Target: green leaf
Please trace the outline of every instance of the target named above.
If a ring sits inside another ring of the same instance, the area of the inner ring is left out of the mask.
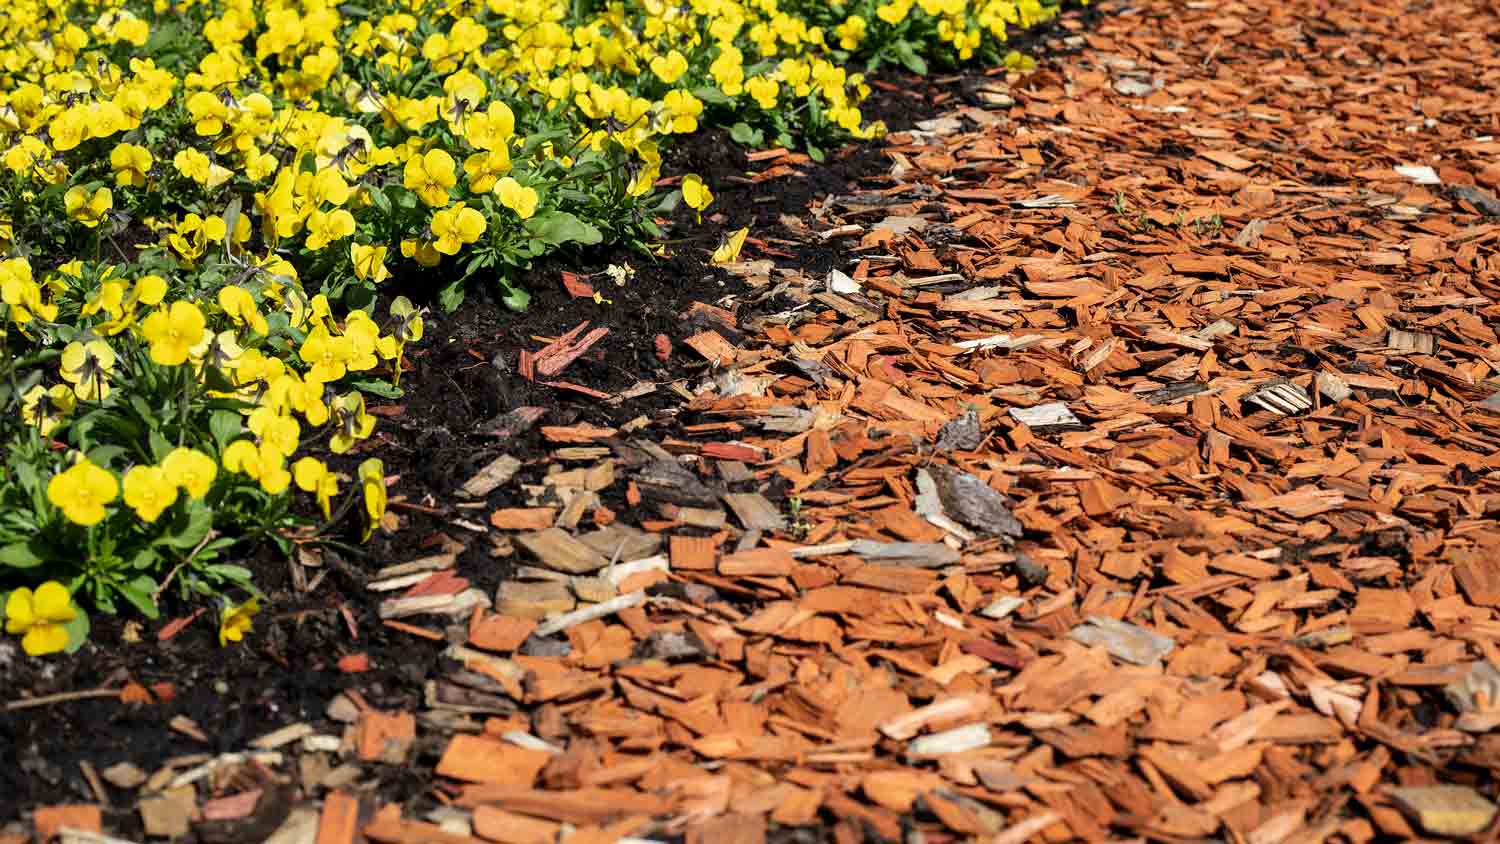
[[[201,571],[204,575],[221,580],[226,580],[237,584],[246,585],[251,583],[254,574],[248,569],[241,566],[229,564],[217,564],[204,567]]]
[[[729,106],[734,104],[734,100],[717,88],[708,86],[701,86],[690,91],[694,96],[708,105]]]
[[[465,296],[464,281],[460,279],[445,286],[438,292],[438,300],[440,305],[445,311],[450,313],[456,310],[464,300]]]
[[[826,153],[820,148],[808,142],[806,149],[809,156],[814,162],[821,163],[826,162]]]
[[[223,242],[224,255],[228,255],[232,247],[235,230],[241,214],[241,208],[242,202],[240,197],[236,196],[228,205],[223,214],[223,218],[226,228]]]
[[[521,312],[525,311],[530,303],[529,293],[523,289],[515,286],[505,279],[500,279],[499,282],[505,292],[501,301],[512,311]]]
[[[39,541],[34,539],[27,542],[0,546],[0,566],[21,569],[34,567],[43,563],[45,559],[39,552],[41,548]]]
[[[113,459],[126,453],[126,449],[122,446],[114,445],[101,445],[89,451],[87,456],[95,464],[101,466],[107,466]]]
[[[743,122],[738,122],[731,127],[730,134],[731,138],[738,143],[749,146],[760,146],[764,140],[764,134],[761,130],[754,128]]]
[[[897,57],[904,67],[914,73],[920,75],[924,75],[928,72],[927,63],[914,49],[911,43],[903,40],[897,43],[896,48]]]
[[[77,652],[87,640],[90,632],[90,624],[88,615],[80,608],[73,619],[63,626],[68,634],[68,642],[64,649],[65,653],[71,654]]]
[[[172,532],[158,539],[156,544],[187,551],[193,548],[206,537],[212,525],[213,511],[201,502],[192,502],[184,513],[175,518],[172,525]]]
[[[536,237],[554,246],[569,242],[575,242],[591,245],[600,243],[603,239],[602,233],[594,226],[584,222],[569,212],[554,211],[535,216],[525,223],[527,230]]]
[[[366,393],[390,399],[400,399],[404,394],[404,390],[394,386],[387,382],[371,378],[357,380],[349,382],[349,386]]]
[[[243,429],[242,415],[236,412],[228,410],[219,410],[212,413],[209,420],[209,429],[219,451],[223,451],[231,441],[241,433]]]
[[[159,610],[152,596],[157,587],[157,582],[147,575],[140,575],[128,583],[115,587],[119,593],[149,619],[155,619],[159,617]]]

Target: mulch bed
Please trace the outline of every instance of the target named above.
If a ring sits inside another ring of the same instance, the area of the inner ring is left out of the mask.
[[[102,687],[115,695],[7,711],[0,730],[21,740],[3,779],[44,837],[64,827],[209,841],[341,842],[898,841],[1238,840],[1266,844],[1496,834],[1494,770],[1500,766],[1500,567],[1497,309],[1500,170],[1497,112],[1500,11],[1477,4],[1214,4],[1142,0],[1108,10],[1031,76],[953,79],[938,114],[828,171],[789,153],[750,156],[748,184],[721,191],[723,220],[682,231],[684,253],[753,215],[758,224],[738,265],[641,264],[640,293],[590,279],[616,306],[596,310],[539,278],[539,311],[517,321],[485,302],[454,320],[434,318],[402,408],[384,411],[403,527],[368,559],[299,558],[249,651],[185,677],[172,672],[212,647],[207,623],[48,675],[12,661],[32,696]],[[57,751],[40,725],[93,738]]]

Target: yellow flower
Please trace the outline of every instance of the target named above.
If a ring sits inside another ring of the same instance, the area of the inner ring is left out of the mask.
[[[64,626],[78,616],[67,588],[57,581],[49,581],[40,585],[34,592],[28,588],[19,588],[10,593],[5,606],[6,632],[13,634],[23,634],[22,647],[28,655],[37,656],[63,651],[68,641],[68,634]]]
[[[357,391],[352,391],[336,398],[333,402],[332,416],[335,429],[330,441],[330,450],[336,454],[346,453],[352,448],[355,442],[369,437],[373,430],[376,420],[366,412],[363,394]]]
[[[338,481],[334,473],[328,470],[323,462],[312,457],[303,457],[293,465],[293,474],[296,484],[301,490],[314,493],[325,519],[331,518],[331,500],[338,492]]]
[[[110,161],[117,184],[122,186],[143,187],[147,184],[147,176],[153,164],[153,159],[149,149],[129,143],[119,143],[111,150]]]
[[[204,152],[189,148],[180,151],[173,157],[173,164],[179,173],[208,188],[214,188],[233,178],[233,171],[213,162]]]
[[[283,493],[291,481],[291,476],[284,466],[285,456],[274,446],[266,442],[257,445],[247,438],[230,443],[223,453],[223,464],[228,471],[246,475],[259,482],[263,490],[273,495]]]
[[[217,465],[213,459],[204,453],[188,447],[178,447],[168,454],[161,464],[168,481],[186,492],[191,498],[200,499],[208,492],[217,474]]]
[[[351,243],[350,248],[352,261],[356,277],[378,284],[390,278],[391,274],[385,264],[388,247]]]
[[[690,207],[697,211],[705,209],[712,201],[713,195],[697,174],[689,174],[682,179],[681,189],[684,199]]]
[[[247,290],[232,284],[220,288],[218,295],[218,303],[235,325],[249,325],[256,334],[265,335],[269,332],[268,324],[264,316],[259,312],[253,297]]]
[[[150,358],[159,365],[169,366],[180,365],[188,359],[190,349],[202,340],[206,324],[205,318],[197,306],[190,302],[180,300],[172,303],[170,307],[154,311],[141,324],[141,332],[150,345]]]
[[[461,203],[436,212],[431,220],[430,227],[435,239],[433,246],[439,252],[446,255],[455,255],[463,245],[476,242],[486,229],[486,220],[480,212]]]
[[[520,185],[514,178],[507,176],[498,180],[494,190],[503,205],[513,211],[522,219],[528,219],[534,215],[539,199],[537,192],[533,188]]]
[[[145,522],[154,522],[162,512],[176,501],[178,494],[177,486],[170,480],[166,471],[158,466],[138,465],[131,468],[125,475],[123,481],[123,500]]]
[[[97,227],[112,207],[112,192],[107,188],[100,187],[91,195],[81,187],[76,186],[69,189],[64,196],[65,209],[69,217],[89,228]]]
[[[402,239],[400,246],[400,251],[404,257],[411,258],[423,267],[435,267],[441,262],[442,256],[433,246],[432,241],[415,239]]]
[[[651,70],[662,81],[670,85],[678,81],[688,71],[688,61],[678,50],[674,50],[666,56],[656,56],[650,63]]]
[[[85,342],[73,341],[64,348],[60,360],[60,376],[72,385],[76,396],[79,400],[102,401],[110,394],[108,375],[116,360],[115,352],[105,341],[96,339]]]
[[[490,192],[499,178],[510,172],[512,165],[508,149],[502,145],[491,151],[481,151],[469,156],[464,163],[464,169],[468,178],[470,191],[475,194]]]
[[[360,479],[367,522],[362,535],[362,541],[367,541],[373,533],[374,529],[382,520],[386,512],[387,496],[382,460],[372,458],[362,462],[357,470]]]
[[[55,506],[62,510],[64,516],[73,523],[86,526],[91,526],[103,520],[107,514],[105,505],[115,500],[119,491],[115,477],[109,471],[84,458],[68,469],[53,476],[47,486],[47,498]]]
[[[430,207],[444,207],[450,202],[449,191],[456,183],[455,162],[451,155],[442,149],[433,149],[422,155],[415,155],[407,160],[404,169],[403,185],[417,194]]]
[[[253,618],[259,611],[258,599],[253,597],[238,605],[226,604],[221,611],[219,638],[221,646],[225,646],[230,642],[240,642],[246,633],[251,632],[253,625]]]
[[[340,208],[330,212],[315,210],[311,212],[306,223],[308,233],[305,244],[310,251],[318,251],[330,243],[352,235],[356,227],[355,219],[349,211]]]
[[[753,78],[746,85],[747,90],[761,108],[765,110],[771,110],[775,108],[780,85],[773,79],[761,76]]]
[[[306,380],[321,383],[328,383],[340,380],[347,373],[347,364],[354,356],[354,348],[351,340],[347,337],[331,335],[323,324],[319,324],[306,336],[299,350],[299,357],[311,367],[306,376]]]
[[[731,234],[716,250],[712,255],[711,262],[715,264],[733,263],[737,260],[748,234],[748,226]]]
[[[284,457],[290,456],[297,448],[300,438],[300,426],[294,417],[280,413],[276,409],[262,405],[251,412],[247,420],[247,427],[265,446],[269,446]]]
[[[59,384],[47,389],[38,383],[24,394],[21,415],[24,423],[37,426],[41,436],[48,437],[66,415],[70,415],[76,407],[76,394],[68,386]]]

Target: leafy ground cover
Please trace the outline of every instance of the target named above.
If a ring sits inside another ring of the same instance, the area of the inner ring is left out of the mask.
[[[131,610],[154,620],[164,595],[217,599],[222,641],[237,641],[260,603],[251,570],[233,560],[267,541],[283,552],[363,543],[389,518],[386,468],[377,452],[345,470],[329,466],[376,430],[371,401],[398,399],[410,346],[424,337],[423,302],[451,311],[477,283],[498,290],[506,307],[522,311],[532,298],[523,277],[547,256],[608,241],[646,253],[662,250],[659,219],[682,203],[698,215],[713,202],[713,188],[694,172],[663,180],[662,159],[672,140],[717,124],[742,143],[794,146],[820,160],[830,144],[877,137],[884,129],[859,111],[869,86],[852,68],[1000,59],[1009,33],[1049,19],[1056,9],[1031,0],[953,2],[606,4],[493,2],[442,5],[212,2],[23,5],[2,24],[7,44],[0,81],[0,144],[8,179],[0,188],[5,353],[0,359],[0,440],[7,448],[0,489],[0,582],[7,627],[34,656],[81,646],[93,611]],[[376,296],[393,279],[417,279],[407,296]],[[310,501],[311,517],[291,502],[299,490]]]

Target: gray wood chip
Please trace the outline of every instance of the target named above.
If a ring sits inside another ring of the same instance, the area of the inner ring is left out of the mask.
[[[503,455],[492,461],[461,486],[460,493],[468,498],[481,498],[510,480],[522,465],[518,459],[509,455]]]
[[[1012,408],[1007,412],[1017,421],[1033,429],[1043,429],[1081,425],[1080,421],[1063,402],[1053,402],[1028,408]]]
[[[571,574],[588,574],[605,567],[610,559],[560,528],[549,528],[544,530],[518,535],[514,542],[535,556],[544,566]]]
[[[599,530],[579,536],[578,540],[606,558],[621,561],[630,561],[653,556],[661,549],[662,537],[658,534],[646,532],[617,522]]]
[[[733,512],[738,520],[746,530],[758,530],[764,532],[774,532],[786,529],[786,521],[780,511],[767,499],[759,493],[729,493],[722,496],[723,501]]]
[[[870,540],[854,540],[848,552],[861,557],[868,563],[876,565],[909,566],[927,568],[934,568],[959,562],[959,553],[943,543],[881,542]]]
[[[936,482],[937,493],[948,516],[984,535],[1017,538],[1023,535],[1024,528],[1009,510],[1007,499],[974,476],[945,466],[935,464],[928,468]]]
[[[1086,645],[1104,648],[1113,656],[1122,661],[1141,666],[1152,666],[1174,649],[1174,641],[1168,637],[1158,634],[1134,624],[1102,616],[1092,616],[1069,632],[1069,638]]]
[[[1312,403],[1311,398],[1303,388],[1285,379],[1278,378],[1264,384],[1246,398],[1248,402],[1280,415],[1294,415],[1311,409]]]
[[[1391,788],[1389,794],[1398,806],[1430,834],[1458,837],[1476,834],[1489,825],[1497,810],[1497,806],[1469,786],[1455,785],[1433,785],[1416,787]]]

